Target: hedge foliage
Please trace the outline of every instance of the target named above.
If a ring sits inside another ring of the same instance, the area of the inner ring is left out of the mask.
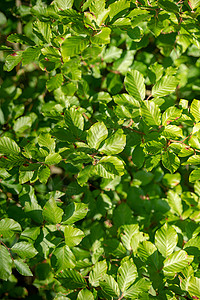
[[[0,113],[0,184],[1,188],[0,203],[0,295],[1,299],[51,299],[58,300],[71,299],[84,300],[111,299],[169,300],[200,299],[200,180],[200,0],[181,1],[159,0],[108,0],[56,0],[52,2],[39,0],[21,1],[6,0],[1,4],[0,21],[1,36],[0,57],[1,62]]]

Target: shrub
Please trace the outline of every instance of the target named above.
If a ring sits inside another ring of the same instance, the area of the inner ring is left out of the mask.
[[[109,299],[200,299],[199,255],[200,251],[200,203],[200,167],[200,102],[199,97],[200,9],[198,0],[185,1],[151,0],[132,1],[126,0],[111,1],[99,0],[55,0],[51,3],[33,0],[20,3],[7,2],[0,15],[1,19],[2,39],[7,38],[1,47],[2,74],[0,120],[2,127],[0,133],[1,218],[0,223],[0,289],[1,299],[27,298],[50,299]],[[10,4],[14,18],[7,10]]]

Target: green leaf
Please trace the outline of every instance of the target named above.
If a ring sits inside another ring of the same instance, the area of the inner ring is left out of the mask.
[[[118,269],[117,280],[119,287],[122,292],[126,291],[134,282],[137,277],[137,269],[132,259],[131,259],[122,263],[120,267]]]
[[[11,274],[12,272],[12,260],[10,254],[6,248],[2,245],[0,243],[0,279],[5,280],[7,280]]]
[[[86,182],[87,184],[87,182],[93,173],[94,167],[93,165],[88,165],[86,166],[78,173],[77,180],[80,186],[83,186]]]
[[[147,262],[150,266],[155,268],[157,271],[159,268],[159,258],[157,249],[155,245],[149,241],[143,241],[139,246],[137,252],[138,256],[143,260],[141,261]]]
[[[193,116],[194,117],[196,122],[199,122],[200,120],[200,101],[195,99],[194,99],[191,104],[190,111],[190,112]]]
[[[155,238],[155,244],[161,254],[165,257],[169,256],[174,250],[177,244],[178,240],[178,236],[174,228],[165,223],[161,228],[156,231]]]
[[[135,165],[139,168],[141,168],[143,165],[145,158],[145,154],[142,147],[139,145],[137,145],[133,151],[132,154],[132,160]]]
[[[83,203],[70,203],[66,208],[65,213],[64,215],[62,224],[72,224],[82,219],[87,215],[88,211],[88,205]]]
[[[14,244],[11,249],[12,251],[13,252],[17,254],[23,259],[28,258],[32,258],[36,255],[37,255],[38,252],[31,243],[25,242],[19,242],[15,244]]]
[[[119,297],[120,293],[119,287],[117,283],[114,278],[110,275],[104,274],[103,279],[103,281],[100,281],[100,286],[105,293],[112,297]]]
[[[50,198],[52,199],[49,199],[43,208],[43,216],[46,221],[51,224],[59,224],[61,222],[62,218],[62,216],[64,213],[62,209],[58,207],[54,198]]]
[[[12,219],[6,218],[0,220],[0,236],[4,237],[2,238],[7,238],[11,237],[15,234],[21,231],[22,229],[21,230],[21,225],[17,222]]]
[[[189,255],[183,250],[180,250],[173,253],[165,259],[164,264],[163,270],[165,276],[173,277],[174,276],[179,272],[180,272],[186,268],[193,260],[193,256]]]
[[[52,77],[47,81],[46,86],[49,92],[50,92],[58,88],[62,85],[63,79],[63,75],[61,74],[57,74],[53,77]]]
[[[29,45],[33,46],[35,45],[34,41],[29,38],[26,36],[22,34],[13,33],[15,34],[11,34],[7,37],[7,41],[8,41],[12,43],[17,43]]]
[[[104,274],[106,274],[107,270],[107,265],[106,260],[101,261],[96,263],[95,264],[93,268],[91,272],[90,270],[89,278],[89,281],[91,285],[95,287],[99,286],[99,281],[102,281],[103,279]]]
[[[98,26],[101,26],[107,17],[109,13],[110,9],[111,8],[105,9],[105,0],[95,0],[94,2],[93,0],[90,6],[90,10],[95,17],[96,20],[95,21]]]
[[[73,226],[67,225],[69,226],[65,226],[64,232],[65,240],[66,245],[70,247],[73,247],[79,244],[82,240],[84,236],[84,232],[77,228],[74,228]]]
[[[17,258],[19,259],[15,259],[14,262],[16,268],[19,273],[24,276],[33,276],[33,274],[30,269],[28,265],[24,262],[22,261],[24,260]]]
[[[128,225],[124,225],[122,228],[123,232],[121,236],[121,238],[122,242],[126,249],[128,249],[130,251],[132,250],[131,245],[131,240],[133,236],[138,234],[139,232],[139,228],[138,224],[132,224]],[[123,214],[124,216],[124,211]]]
[[[106,127],[103,122],[98,122],[93,125],[92,125],[88,131],[87,135],[87,139],[88,145],[92,148],[98,149],[102,141],[105,140],[108,134],[108,131]]]
[[[49,176],[50,178],[51,171],[50,173],[50,168],[46,166],[41,166],[38,171],[38,175],[37,173],[40,182],[46,184],[48,180]]]
[[[176,215],[181,216],[183,211],[182,201],[181,199],[175,191],[171,190],[168,191],[167,199],[173,213],[178,214]]]
[[[128,289],[124,292],[124,297],[134,299],[136,298],[137,299],[139,294],[143,292],[147,292],[149,289],[151,285],[151,282],[150,281],[146,281],[143,277],[142,279],[140,279]]]
[[[32,124],[32,119],[28,116],[25,116],[18,118],[14,123],[13,129],[15,132],[22,133],[26,130],[30,128],[31,128]]]
[[[81,274],[74,270],[70,270],[66,269],[67,270],[62,271],[57,275],[57,279],[61,282],[64,287],[71,290],[74,289],[84,288],[88,285],[87,284],[85,280]]]
[[[62,43],[61,50],[62,55],[64,62],[68,60],[68,57],[74,56],[80,53],[86,48],[89,43],[89,39],[81,36],[72,36],[67,38],[66,38],[64,42]]]
[[[36,34],[39,39],[40,40],[44,42],[49,44],[51,42],[52,34],[51,28],[51,24],[47,22],[42,22],[39,20],[37,20],[37,21],[33,23],[33,33]]]
[[[200,0],[189,0],[188,4],[189,4],[192,10],[193,10],[199,7],[200,3]]]
[[[121,12],[122,15],[126,9],[130,7],[130,3],[126,0],[120,0],[116,1],[110,4],[110,9],[109,16],[111,21],[116,15],[119,16]]]
[[[146,123],[150,126],[159,125],[160,125],[161,121],[161,113],[159,107],[152,101],[145,101],[141,102],[141,107],[140,112],[141,110],[141,115]]]
[[[126,89],[130,95],[134,98],[139,101],[144,100],[145,96],[145,88],[144,79],[142,75],[139,71],[135,70],[131,70],[133,71],[128,71],[125,77],[125,79],[124,81]]]
[[[53,3],[55,4],[58,9],[62,10],[66,10],[72,8],[74,1],[75,0],[54,0]]]
[[[56,164],[58,164],[62,159],[62,157],[57,153],[51,153],[53,154],[49,154],[45,159],[45,163],[50,166]]]
[[[14,155],[14,156],[19,154],[20,153],[20,149],[16,142],[11,139],[12,138],[6,137],[2,137],[0,140],[0,153],[4,155]]]
[[[166,126],[167,125],[171,122],[172,122],[177,119],[180,118],[182,111],[177,108],[173,106],[174,107],[170,107],[163,113],[162,118],[162,125]]]
[[[191,156],[191,158],[190,156],[186,162],[182,163],[182,165],[199,165],[200,163],[200,155],[195,155],[197,154]]]
[[[80,131],[82,131],[84,127],[84,119],[81,113],[75,107],[71,107],[70,109],[65,111],[64,119],[67,126],[72,132],[72,134],[76,135],[76,136],[80,134]]]
[[[78,293],[77,300],[87,300],[85,299],[90,300],[94,300],[94,296],[93,296],[92,292],[87,289],[83,289]]]
[[[163,0],[159,0],[158,3],[159,6],[163,9],[170,12],[178,13],[179,11],[179,9],[177,5],[171,1]]]
[[[124,148],[126,144],[126,137],[121,129],[120,129],[115,133],[110,137],[111,138],[106,139],[104,144],[99,150],[99,151],[104,153],[108,155],[112,155],[117,154],[123,151]]]
[[[118,176],[122,176],[124,173],[124,166],[122,161],[116,157],[112,156],[106,156],[99,160],[99,161],[94,170],[96,174],[104,178],[113,178],[117,175]]]
[[[24,65],[32,63],[37,60],[39,56],[41,53],[41,48],[40,46],[36,46],[34,47],[29,47],[23,51],[22,58],[22,66],[24,66]]]
[[[173,153],[172,152],[167,150],[167,151],[164,152],[162,156],[162,160],[163,166],[167,169],[172,173],[173,173],[178,169],[180,165],[180,161],[178,157]]]
[[[56,267],[57,272],[58,272],[67,268],[74,268],[75,266],[76,260],[74,255],[70,249],[67,245],[63,246],[59,245],[54,251],[51,258],[51,263],[53,267]]]
[[[152,95],[155,97],[163,97],[174,92],[178,83],[178,80],[173,76],[165,75],[167,76],[162,77],[153,87],[152,91]]]
[[[192,277],[194,276],[190,277],[188,285],[188,291],[190,295],[193,299],[199,299],[200,297],[200,278],[196,277]]]
[[[18,51],[17,53],[12,53],[14,54],[9,55],[6,57],[6,61],[4,66],[4,70],[9,72],[10,71],[21,62],[22,58],[22,51]]]
[[[198,169],[196,169],[192,171],[189,177],[189,182],[194,182],[198,180],[200,180],[200,168]]]
[[[173,125],[168,125],[164,128],[164,132],[163,130],[162,135],[169,139],[171,138],[176,139],[182,137],[183,137],[183,133],[181,128],[177,126]]]
[[[110,43],[110,39],[111,29],[107,27],[103,27],[105,28],[102,28],[102,30],[98,32],[98,33],[91,37],[91,42],[95,44],[101,45],[102,44],[108,44]]]

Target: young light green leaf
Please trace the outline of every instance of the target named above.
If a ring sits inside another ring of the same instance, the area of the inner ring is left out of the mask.
[[[62,157],[57,153],[51,153],[53,154],[48,154],[50,155],[46,156],[45,161],[46,164],[50,166],[56,164],[58,164],[62,159]]]
[[[73,226],[67,225],[69,226],[65,226],[64,232],[65,240],[66,245],[70,247],[73,247],[79,244],[82,240],[84,236],[84,232],[77,228],[74,228]]]
[[[193,299],[200,299],[200,278],[192,276],[193,277],[190,277],[188,285],[188,291],[190,295]]]
[[[112,135],[112,136],[107,139],[106,139],[104,144],[99,150],[99,151],[104,153],[108,155],[112,155],[117,154],[123,151],[124,148],[126,144],[126,137],[121,129],[119,129],[119,130]]]
[[[11,249],[12,251],[13,252],[17,254],[23,259],[28,258],[32,258],[36,255],[37,255],[38,252],[31,243],[25,242],[19,242],[15,244],[14,244]]]
[[[121,12],[122,15],[124,11],[124,10],[130,7],[130,3],[126,0],[117,0],[119,1],[115,1],[109,5],[110,9],[109,16],[111,21],[116,15],[119,16]]]
[[[107,27],[103,27],[98,33],[91,37],[91,42],[95,44],[101,45],[102,44],[108,44],[110,43],[110,39],[111,29]]]
[[[0,243],[0,279],[5,280],[7,280],[11,274],[12,272],[12,260],[10,254],[6,248],[2,245]]]
[[[152,95],[155,97],[163,97],[174,92],[178,83],[178,80],[173,76],[165,75],[167,76],[162,77],[153,87],[152,91]]]
[[[116,157],[112,156],[106,156],[99,160],[99,161],[97,165],[95,165],[95,169],[94,170],[96,174],[104,178],[113,178],[116,176],[122,176],[124,173],[124,166],[122,161]]]
[[[165,257],[169,256],[174,250],[177,244],[178,240],[178,236],[174,228],[166,223],[161,227],[161,228],[156,231],[155,238],[155,244],[161,254]]]
[[[167,125],[171,122],[172,122],[177,119],[180,118],[182,111],[177,108],[173,106],[168,108],[167,108],[165,112],[163,113],[162,118],[162,125],[166,126]]]
[[[119,297],[120,293],[119,287],[117,283],[114,278],[110,275],[104,274],[103,279],[103,281],[100,281],[100,286],[105,293],[112,297]]]
[[[95,17],[96,19],[95,21],[98,26],[101,26],[104,21],[107,17],[109,13],[110,9],[111,8],[105,9],[105,0],[95,0],[94,2],[93,0],[90,6],[90,10]]]
[[[83,186],[86,182],[87,184],[87,182],[91,176],[93,172],[92,172],[94,168],[94,166],[92,165],[87,165],[89,166],[85,166],[84,169],[83,169],[78,173],[77,180],[80,186]]]
[[[46,184],[48,180],[49,176],[50,178],[51,171],[50,173],[50,168],[46,166],[41,166],[38,171],[38,175],[37,173],[40,182]]]
[[[200,155],[195,155],[197,154],[191,156],[191,158],[190,156],[186,162],[182,163],[182,165],[199,165],[200,163]]]
[[[172,139],[177,139],[181,137],[183,137],[183,133],[181,128],[175,125],[168,125],[164,128],[164,132],[163,130],[162,135],[169,139],[171,138]]]
[[[189,177],[189,181],[192,182],[196,182],[194,181],[200,180],[200,168],[193,170],[190,175]]]
[[[68,61],[68,57],[75,56],[75,55],[80,53],[86,48],[89,43],[89,42],[88,38],[80,36],[73,36],[66,38],[64,42],[62,43],[61,50],[62,55],[64,62],[67,61]]]
[[[198,100],[194,99],[191,104],[190,111],[190,112],[193,116],[194,117],[196,122],[199,122],[200,120],[200,100]]]
[[[22,58],[22,53],[24,52],[20,51],[16,52],[18,53],[14,53],[10,55],[9,54],[6,58],[6,61],[4,66],[4,70],[9,72],[10,71],[21,62]]]
[[[43,217],[48,223],[53,224],[57,224],[61,222],[62,218],[62,216],[64,213],[62,209],[58,207],[54,198],[50,198],[47,202],[43,208]]]
[[[58,272],[67,268],[74,268],[75,266],[76,260],[74,255],[70,249],[67,245],[64,246],[60,245],[62,246],[58,246],[52,254],[51,261],[52,266],[55,267],[57,272]]]
[[[89,277],[89,281],[91,285],[95,287],[99,286],[99,281],[103,280],[104,273],[105,275],[107,271],[107,265],[106,260],[102,260],[104,261],[97,262],[94,266],[92,270],[90,272]]]
[[[180,250],[173,253],[165,259],[163,269],[165,276],[173,277],[174,276],[179,272],[180,272],[186,268],[193,260],[193,256],[189,255],[184,250]]]
[[[200,3],[200,0],[190,0],[188,3],[190,6],[192,10],[193,10],[199,7]]]
[[[103,122],[98,122],[93,125],[92,125],[88,131],[87,135],[87,139],[88,145],[92,148],[98,149],[102,141],[105,140],[108,134],[108,131],[106,127]]]
[[[162,160],[163,166],[167,169],[172,173],[173,173],[178,169],[180,165],[180,161],[178,157],[172,152],[167,150],[167,151],[164,152],[162,156]]]
[[[124,261],[118,269],[117,280],[119,287],[122,292],[126,291],[134,282],[137,277],[137,269],[131,258],[130,260]]]
[[[149,289],[151,285],[151,282],[146,280],[143,278],[141,279],[140,279],[134,284],[124,292],[124,297],[134,299],[136,298],[137,300],[138,295],[143,292],[147,292]]]
[[[78,293],[77,300],[87,300],[85,299],[90,300],[94,300],[94,296],[93,296],[92,292],[87,289],[83,289]]]
[[[16,233],[20,232],[22,229],[21,230],[21,225],[17,222],[12,219],[8,218],[3,218],[5,219],[1,219],[0,224],[0,236],[4,237],[2,238],[7,238],[11,237]]]
[[[124,81],[126,89],[130,95],[134,97],[135,99],[139,101],[144,100],[145,96],[145,88],[144,79],[142,75],[139,71],[135,70],[131,70],[133,71],[128,71],[125,77],[125,79]]]
[[[161,113],[159,107],[152,101],[144,101],[142,102],[141,103],[141,110],[140,108],[141,115],[146,123],[150,126],[159,125],[160,125],[161,121]]]
[[[64,215],[62,224],[72,224],[82,219],[87,215],[88,211],[88,205],[83,203],[78,203],[72,202],[74,203],[70,203],[66,208],[65,213]]]
[[[41,53],[41,48],[40,46],[36,46],[34,47],[29,47],[24,50],[22,56],[22,66],[24,66],[24,65],[32,63],[38,59],[38,57]]]
[[[157,249],[155,245],[149,241],[143,241],[139,246],[137,252],[138,256],[145,262],[152,266],[157,270],[159,269],[159,258]]]
[[[46,86],[49,92],[50,92],[58,88],[62,85],[63,79],[63,75],[61,74],[57,74],[53,77],[52,77],[47,81]]]
[[[14,124],[13,128],[15,132],[20,133],[21,133],[28,129],[32,126],[32,119],[28,116],[24,116],[19,118],[14,122]]]
[[[10,138],[8,137],[2,137],[0,140],[0,154],[7,155],[12,155],[14,156],[19,154],[20,153],[20,149],[16,142]]]
[[[183,211],[182,201],[178,194],[174,191],[173,190],[169,190],[168,192],[167,199],[173,213],[177,214],[178,216],[182,216],[181,215]]]
[[[28,265],[24,262],[22,261],[24,260],[17,258],[19,259],[15,259],[14,262],[16,268],[19,273],[24,276],[33,276],[33,274],[30,269]]]
[[[29,45],[33,46],[35,45],[34,41],[29,38],[26,36],[22,34],[13,33],[15,34],[11,34],[7,37],[7,41],[11,42],[12,43],[16,43],[25,44],[31,46]]]
[[[72,8],[74,1],[75,0],[54,0],[53,2],[59,10],[66,10]]]
[[[78,272],[74,270],[65,269],[64,271],[60,272],[57,276],[58,281],[60,281],[62,285],[66,288],[71,290],[74,289],[84,288],[88,285],[87,284],[85,280],[82,275]]]

